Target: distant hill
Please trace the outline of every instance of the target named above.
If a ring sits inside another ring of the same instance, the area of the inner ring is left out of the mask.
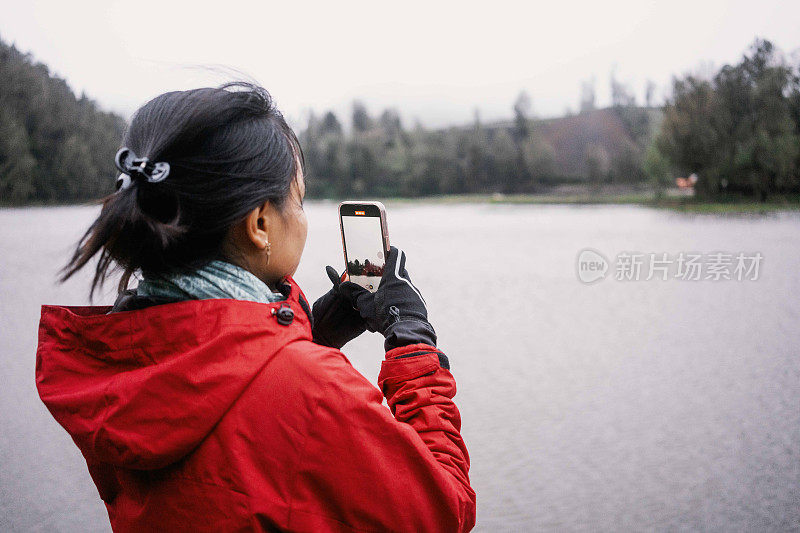
[[[113,191],[115,170],[113,160],[126,125],[125,120],[119,115],[101,110],[95,102],[84,95],[77,97],[64,80],[51,74],[47,66],[34,60],[30,54],[24,53],[0,40],[0,203],[8,205],[38,202],[74,202],[98,198]]]
[[[532,120],[533,126],[553,149],[555,154],[556,173],[561,177],[573,180],[584,180],[589,178],[589,154],[593,152],[603,154],[607,157],[609,166],[631,154],[641,156],[642,149],[657,130],[663,114],[660,108],[635,107],[624,109],[622,113],[614,108],[603,108],[562,117]],[[623,114],[632,112],[646,122],[638,144],[628,123],[622,118]],[[485,128],[490,131],[505,129],[510,131],[515,125],[510,121],[487,124]]]

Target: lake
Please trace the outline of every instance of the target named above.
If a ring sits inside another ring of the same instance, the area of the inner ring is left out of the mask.
[[[800,530],[800,214],[788,212],[756,217],[691,215],[633,206],[567,206],[400,203],[387,205],[391,242],[407,252],[409,273],[426,298],[442,350],[448,354],[458,385],[456,400],[463,418],[463,434],[471,455],[471,478],[478,497],[478,531],[777,531]],[[89,272],[56,286],[54,275],[99,210],[95,207],[0,209],[0,401],[0,531],[109,531],[108,518],[76,446],[38,401],[33,370],[40,304],[87,305]],[[296,279],[312,301],[330,287],[323,267],[343,265],[335,202],[308,202],[309,238]],[[375,383],[382,356],[382,339],[367,333],[342,350],[369,380]],[[591,249],[592,267],[606,265],[605,277],[584,284],[577,260],[583,249]],[[699,257],[700,280],[683,279],[678,270],[679,255]],[[112,303],[115,283],[110,283],[94,304]],[[748,262],[749,271],[736,270],[739,254]],[[640,264],[640,273],[625,267]]]

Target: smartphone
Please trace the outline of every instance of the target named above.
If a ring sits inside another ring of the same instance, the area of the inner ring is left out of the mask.
[[[339,204],[339,216],[347,279],[373,292],[377,290],[383,274],[386,258],[390,250],[385,207],[381,202],[369,202],[347,201]]]

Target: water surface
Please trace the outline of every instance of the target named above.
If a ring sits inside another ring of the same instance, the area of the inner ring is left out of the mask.
[[[410,274],[425,296],[443,350],[449,355],[459,391],[456,397],[472,462],[471,478],[478,495],[478,531],[605,531],[634,530],[784,531],[800,529],[800,219],[791,212],[762,217],[694,216],[630,206],[533,206],[402,204],[388,206],[391,242],[407,250]],[[92,207],[0,209],[0,401],[0,530],[110,531],[106,514],[77,448],[39,402],[34,383],[34,364],[39,307],[42,303],[87,304],[88,273],[61,286],[54,285],[54,273],[98,211]],[[764,258],[757,281],[601,281],[588,286],[577,281],[575,261],[579,250],[590,247],[611,258],[624,251],[664,253],[761,252]],[[343,264],[334,203],[309,203],[309,238],[297,280],[312,301],[329,287],[323,266]],[[374,383],[382,355],[382,342],[377,336],[363,336],[343,349],[357,368]],[[112,285],[94,303],[113,302]]]

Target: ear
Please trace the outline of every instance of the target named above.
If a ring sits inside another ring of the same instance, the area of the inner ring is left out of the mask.
[[[269,224],[273,208],[268,200],[261,205],[253,209],[247,216],[244,222],[244,226],[247,242],[251,242],[257,249],[263,250],[269,241]]]

